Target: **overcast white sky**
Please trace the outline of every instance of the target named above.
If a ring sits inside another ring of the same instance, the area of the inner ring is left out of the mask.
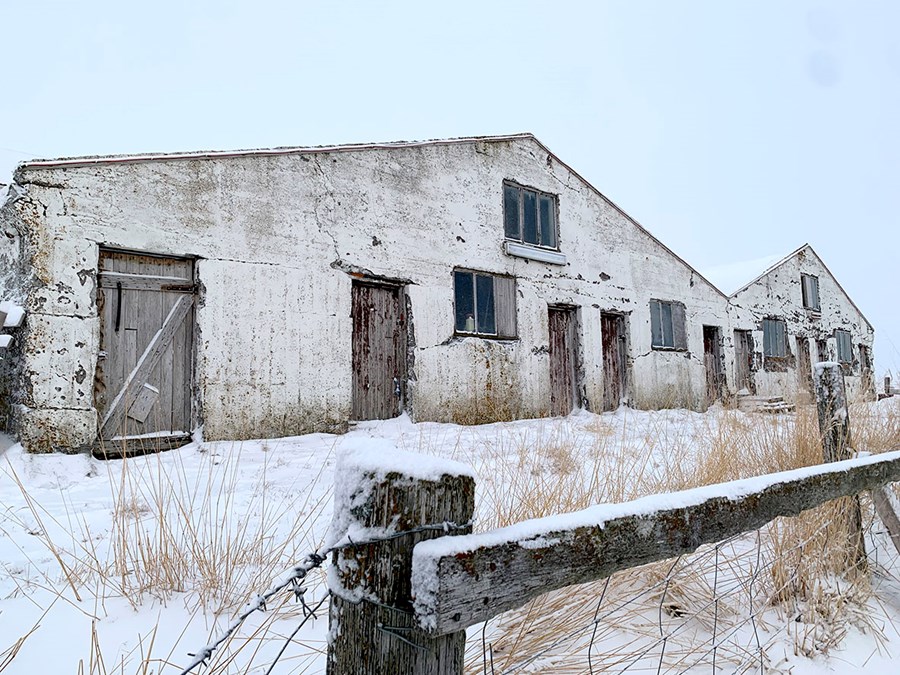
[[[900,207],[900,2],[856,0],[842,3],[807,0],[729,1],[455,2],[199,2],[159,0],[152,3],[88,0],[61,2],[1,0],[0,61],[3,65],[3,92],[0,96],[0,182],[8,182],[16,162],[35,157],[383,141],[531,131],[592,183],[698,269],[788,253],[809,241],[876,327],[876,368],[900,374],[900,234],[896,223]]]

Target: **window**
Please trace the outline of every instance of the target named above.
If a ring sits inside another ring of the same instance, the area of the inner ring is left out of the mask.
[[[455,319],[455,333],[495,337],[516,337],[516,331],[515,278],[489,274],[463,270],[454,270]]]
[[[556,196],[520,186],[505,181],[504,186],[504,231],[506,239],[545,248],[557,249],[557,234],[556,221],[557,201]]]
[[[850,333],[848,331],[839,329],[835,330],[835,334],[837,353],[837,358],[840,363],[851,363],[853,360],[853,351]]]
[[[669,301],[651,300],[650,304],[652,347],[659,349],[668,349],[687,350],[687,345],[685,327],[685,308],[682,303]]]
[[[820,311],[819,290],[818,278],[814,276],[805,274],[801,274],[802,298],[803,306],[808,309]]]
[[[764,356],[769,357],[787,357],[787,345],[786,326],[784,321],[779,319],[763,319],[763,334]]]

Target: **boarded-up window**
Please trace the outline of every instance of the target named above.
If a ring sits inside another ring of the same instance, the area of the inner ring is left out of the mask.
[[[516,337],[515,278],[462,270],[455,270],[454,276],[455,318],[455,329],[457,333],[509,338]]]
[[[685,319],[685,306],[679,302],[655,300],[650,301],[652,347],[659,349],[668,349],[687,350],[687,345]]]
[[[763,338],[764,356],[769,357],[783,357],[787,356],[787,340],[786,325],[784,321],[780,319],[763,319]]]
[[[802,297],[803,305],[807,309],[820,310],[819,290],[818,278],[814,276],[805,274],[801,274]]]
[[[556,196],[506,182],[504,186],[504,233],[506,238],[524,243],[547,248],[557,248],[557,230],[556,223],[557,201]]]
[[[837,353],[837,358],[840,363],[851,363],[853,360],[853,349],[851,339],[851,334],[845,330],[837,329],[839,330],[835,330],[835,334]]]

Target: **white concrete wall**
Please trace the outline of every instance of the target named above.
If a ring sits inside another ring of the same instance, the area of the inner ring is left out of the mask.
[[[94,288],[99,246],[198,257],[197,273],[203,288],[198,314],[197,375],[205,432],[209,438],[237,438],[340,428],[350,414],[350,275],[346,272],[361,269],[377,276],[408,279],[415,341],[414,379],[410,384],[411,413],[420,420],[489,413],[523,416],[544,415],[549,405],[548,302],[579,305],[586,401],[595,408],[601,405],[600,310],[617,310],[629,316],[632,398],[637,405],[703,405],[702,324],[720,325],[727,335],[726,299],[531,139],[213,159],[187,159],[55,168],[28,168],[16,177],[29,194],[15,206],[36,242],[30,263],[35,269],[28,292],[29,326],[25,339],[27,413],[22,430],[33,445],[72,446],[90,442],[97,429],[91,394],[99,340]],[[518,283],[518,341],[453,337],[453,268],[457,266],[517,276]],[[569,263],[559,266],[510,257],[503,252],[502,183],[506,178],[559,196],[560,246]],[[689,352],[666,352],[650,348],[649,299],[679,300],[687,306]]]
[[[817,361],[816,340],[826,340],[829,360],[837,360],[835,329],[843,329],[850,332],[854,351],[854,363],[845,379],[851,399],[863,395],[858,346],[862,344],[868,347],[871,359],[874,331],[850,300],[813,250],[807,246],[749,286],[733,295],[733,327],[753,330],[759,368],[754,376],[758,394],[764,396],[783,396],[790,401],[795,401],[799,395],[800,374],[797,368],[797,340],[808,340],[812,364]],[[768,317],[780,318],[786,321],[789,354],[787,371],[780,371],[766,368],[763,356],[762,320]],[[803,307],[801,273],[818,277],[821,312],[817,312]]]
[[[205,159],[176,159],[25,169],[15,177],[28,196],[17,201],[6,220],[27,233],[26,278],[28,325],[23,335],[22,437],[32,449],[69,448],[91,443],[97,430],[92,391],[99,337],[95,284],[100,246],[196,258],[201,290],[197,315],[197,379],[200,418],[208,438],[244,438],[341,429],[350,415],[351,388],[350,272],[407,280],[415,346],[409,393],[410,413],[420,421],[545,415],[549,407],[548,304],[578,305],[585,402],[595,410],[602,404],[600,311],[624,312],[629,334],[631,401],[639,407],[705,405],[702,325],[720,326],[725,340],[729,384],[733,382],[732,331],[749,310],[731,308],[726,298],[532,139],[492,140]],[[452,271],[456,266],[517,277],[518,339],[505,341],[454,336]],[[559,266],[509,256],[503,252],[502,182],[507,179],[559,196],[559,244],[568,264]],[[688,352],[651,349],[649,300],[676,300],[686,304]],[[777,386],[776,378],[762,378],[761,387]],[[828,296],[823,278],[823,304]]]

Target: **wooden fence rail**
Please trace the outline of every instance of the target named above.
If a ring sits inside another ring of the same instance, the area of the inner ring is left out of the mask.
[[[522,605],[538,595],[563,587],[604,578],[618,571],[692,552],[702,545],[757,529],[779,516],[792,516],[838,498],[874,490],[883,522],[893,513],[881,486],[900,479],[900,450],[662,495],[655,495],[622,504],[598,505],[579,512],[528,521],[486,533],[432,538],[395,539],[379,554],[378,545],[365,546],[356,560],[336,559],[340,583],[330,584],[333,599],[346,615],[352,604],[373,615],[368,623],[346,622],[332,612],[331,636],[340,635],[329,642],[328,671],[364,673],[462,673],[461,648],[465,628]],[[343,486],[355,495],[341,507],[336,501],[335,522],[343,522],[349,531],[377,525],[395,533],[451,516],[450,509],[433,509],[435,489],[441,485],[459,485],[465,508],[451,512],[455,518],[471,512],[472,481],[453,469],[424,481],[414,470],[381,473],[370,464],[366,467],[351,467],[351,474],[361,477],[358,488]],[[829,459],[842,458],[849,452],[850,432],[842,375],[837,364],[817,364],[816,376],[824,452]],[[850,519],[851,537],[859,526],[858,515]],[[384,629],[388,621],[398,630]]]

